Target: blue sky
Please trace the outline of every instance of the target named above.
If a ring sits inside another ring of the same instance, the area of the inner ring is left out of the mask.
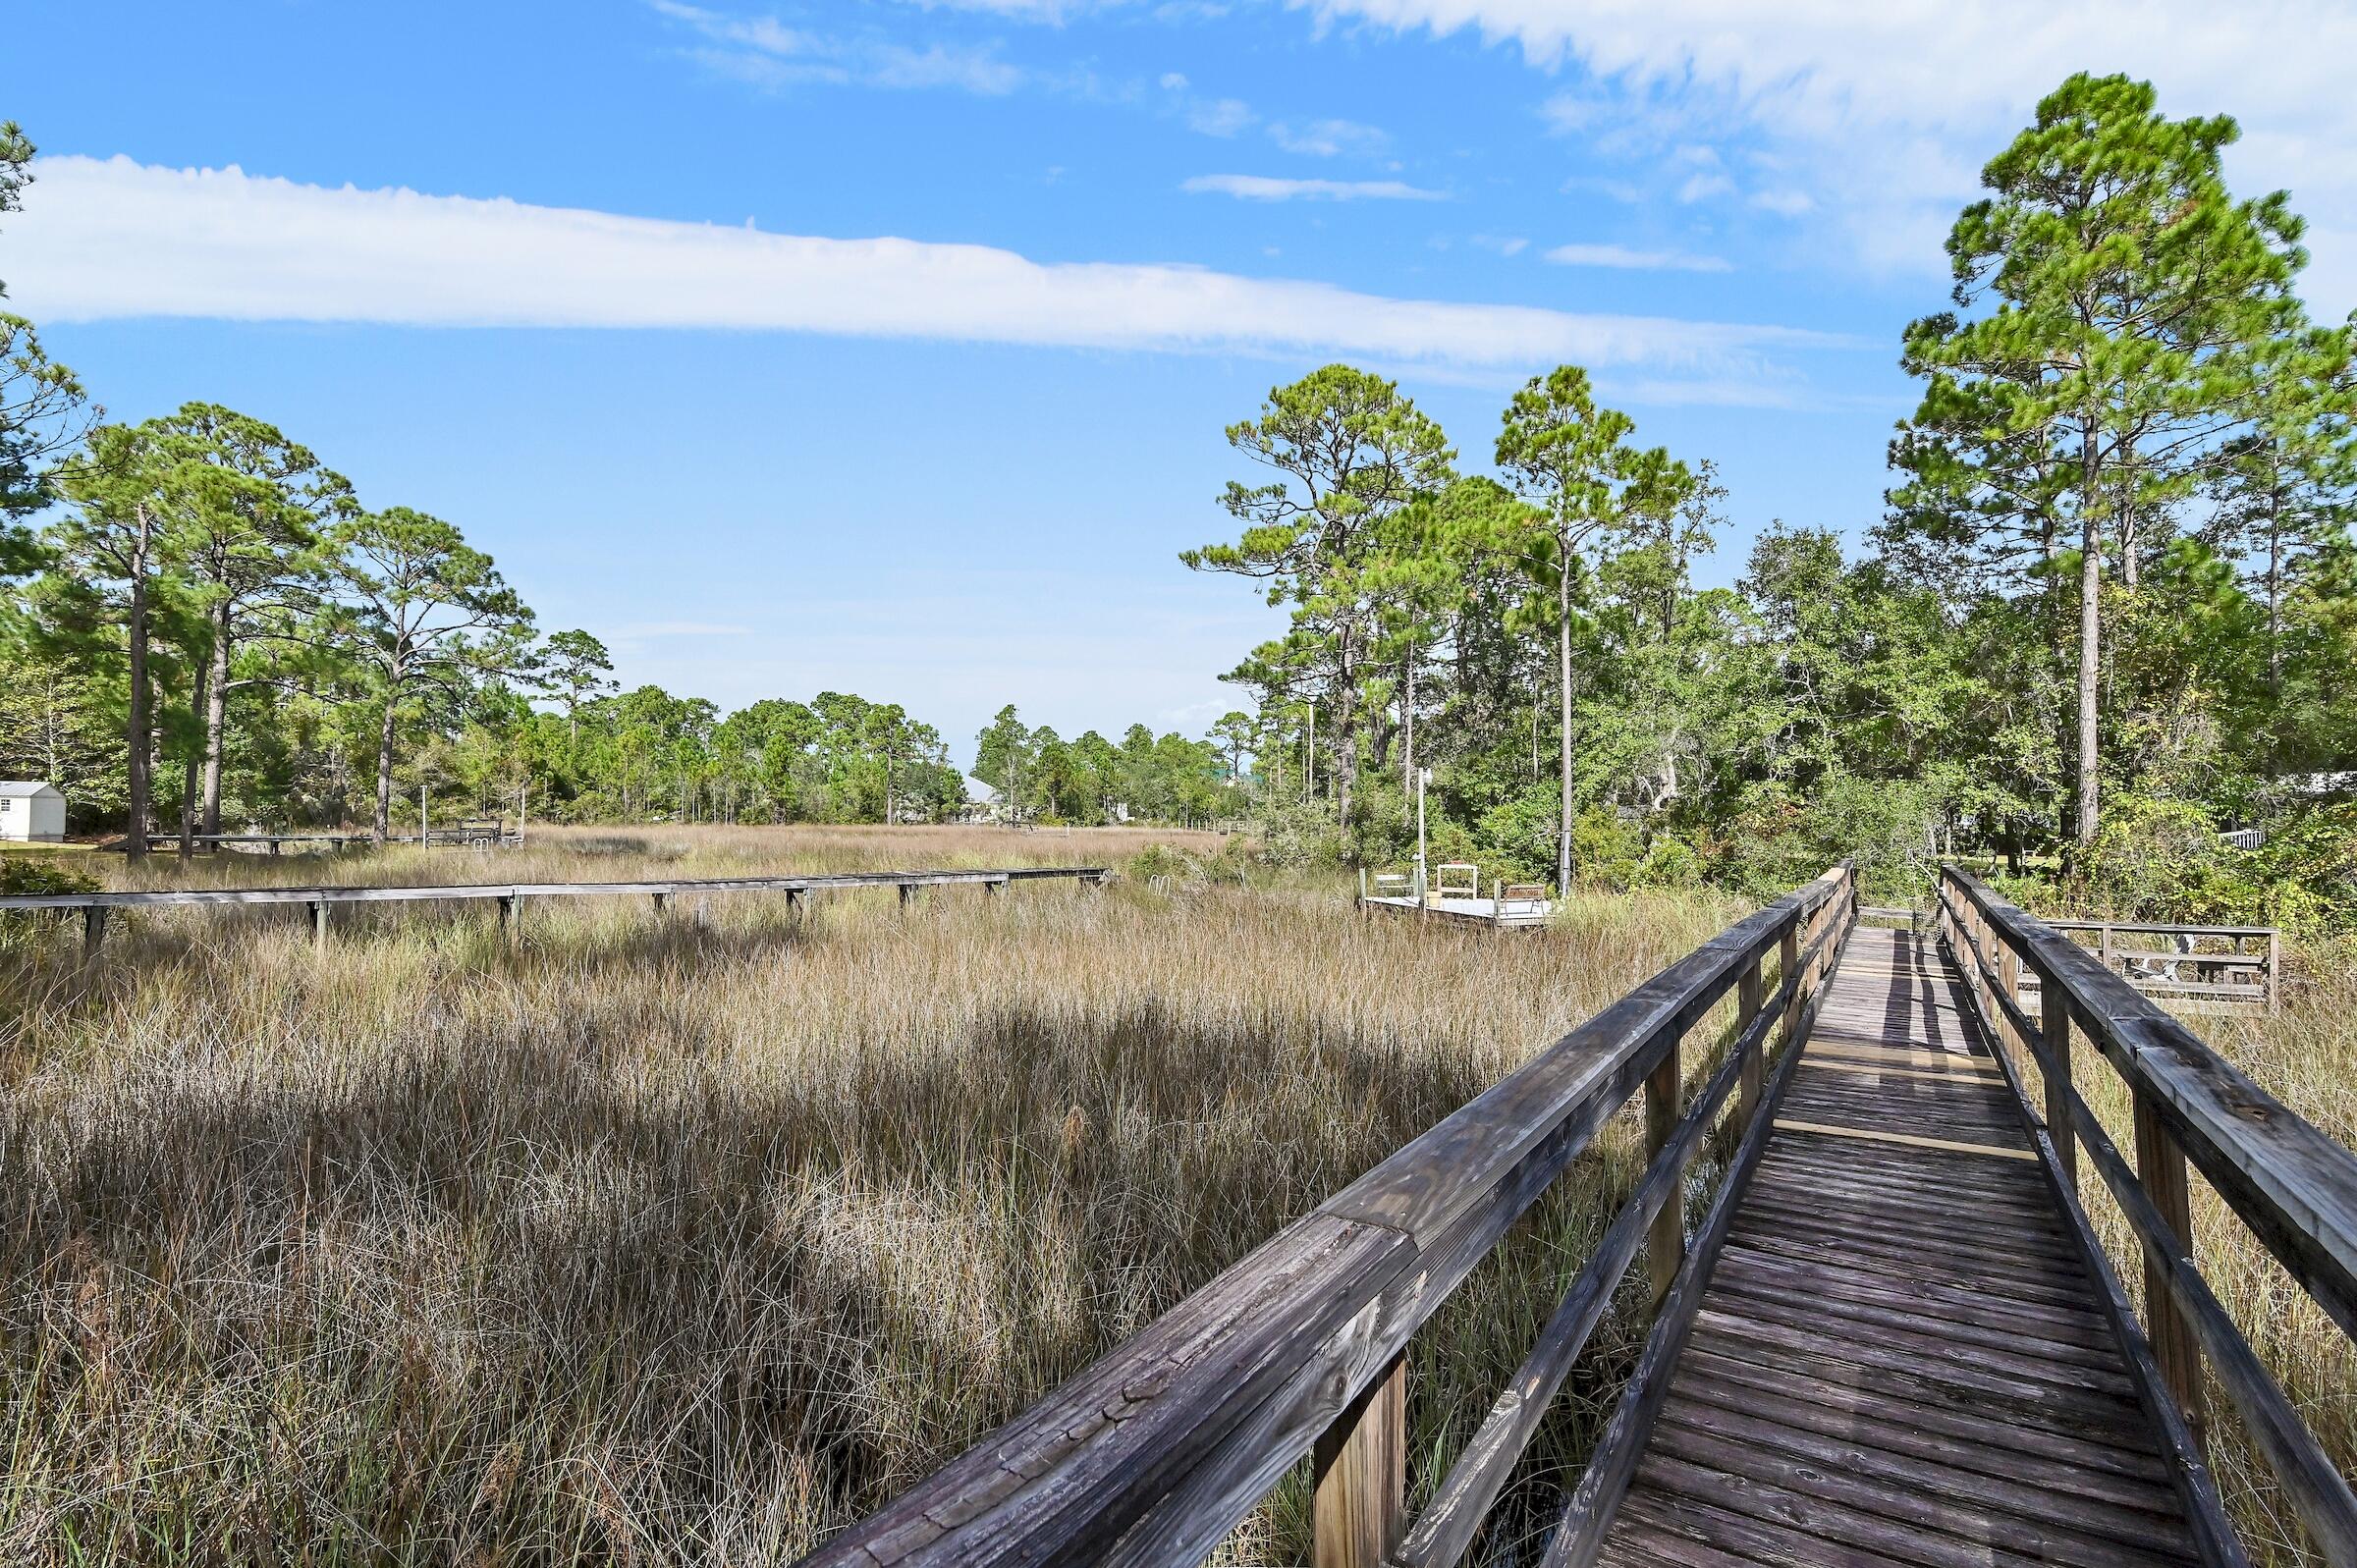
[[[2357,114],[2337,77],[2357,45],[2346,8],[2287,2],[2220,15],[2187,1],[1842,6],[1731,0],[835,0],[822,4],[94,6],[17,0],[0,29],[0,115],[21,120],[46,155],[25,212],[0,228],[0,281],[116,417],[141,417],[200,397],[270,418],[353,478],[366,502],[435,511],[493,552],[550,629],[581,624],[613,644],[622,676],[735,704],[831,687],[905,703],[964,752],[1002,701],[1062,729],[1201,728],[1241,697],[1215,678],[1274,623],[1242,583],[1185,573],[1175,553],[1229,531],[1214,496],[1241,467],[1220,436],[1275,384],[1336,357],[1394,373],[1482,467],[1509,388],[1564,357],[1587,363],[1647,439],[1722,464],[1734,525],[1709,574],[1730,579],[1749,536],[1773,517],[1857,529],[1877,514],[1888,429],[1912,402],[1893,355],[1904,322],[1945,302],[1940,240],[1981,163],[2071,69],[2127,70],[2155,79],[2171,113],[2235,112],[2248,130],[2232,174],[2250,191],[2285,184],[2314,224],[2311,302],[2335,318],[2357,303]]]

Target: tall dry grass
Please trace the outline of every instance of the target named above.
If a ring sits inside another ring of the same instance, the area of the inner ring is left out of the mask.
[[[2344,1476],[2357,1476],[2357,1350],[2196,1171],[2192,1172],[2194,1256],[2218,1298],[2277,1379]],[[2345,1146],[2357,1147],[2357,974],[2325,954],[2295,954],[2279,1016],[2197,1016],[2186,1020],[2196,1032],[2271,1093]],[[2298,1525],[2296,1514],[2239,1422],[2225,1390],[2212,1377],[2206,1394],[2213,1417],[2209,1456],[2221,1491],[2256,1560],[2272,1564],[2321,1565],[2325,1559]],[[2082,1042],[2073,1059],[2073,1082],[2124,1156],[2135,1159],[2130,1098],[2120,1078]],[[2081,1186],[2095,1226],[2137,1307],[2144,1306],[2143,1266],[2133,1232],[2091,1164],[2083,1164]]]
[[[1723,926],[1733,910],[1707,895],[1578,900],[1560,930],[1513,938],[1351,917],[1338,889],[1044,885],[933,893],[904,913],[887,892],[830,896],[797,923],[775,896],[714,898],[706,930],[630,900],[549,901],[503,953],[479,905],[375,909],[340,932],[324,961],[283,911],[176,911],[128,922],[86,995],[73,981],[68,933],[25,936],[0,958],[20,1021],[5,1040],[0,1126],[0,1563],[738,1563],[782,1561],[893,1495],[1642,977]],[[1419,1469],[1428,1479],[1472,1427],[1600,1232],[1635,1165],[1635,1129],[1619,1123],[1415,1344],[1410,1380]],[[1107,859],[1138,835],[674,832],[573,836],[488,859],[481,881]],[[194,880],[440,880],[466,856],[410,851],[363,860],[200,865]],[[1496,1534],[1501,1548],[1532,1528],[1598,1413],[1575,1389]],[[1231,1543],[1236,1561],[1296,1561],[1304,1534],[1296,1480]],[[1628,1351],[1626,1319],[1604,1334],[1604,1362]]]

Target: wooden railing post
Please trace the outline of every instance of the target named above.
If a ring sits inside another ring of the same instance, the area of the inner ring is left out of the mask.
[[[1765,1075],[1766,1041],[1762,1040],[1746,1052],[1740,1068],[1735,1126],[1739,1129],[1748,1128],[1757,1108]],[[1738,1044],[1765,1004],[1764,967],[1766,954],[1764,948],[1742,972],[1738,982],[1738,1015],[1735,1027]]]
[[[2040,1031],[2047,1058],[2042,1065],[2046,1121],[2064,1178],[2074,1190],[2077,1186],[2077,1137],[2070,1106],[2073,1081],[2072,1054],[2072,1025],[2067,998],[2057,977],[2042,968],[2040,974],[2041,1006]]]
[[[1645,1087],[1646,1161],[1648,1164],[1671,1141],[1682,1113],[1681,1039],[1672,1039],[1660,1064],[1648,1076]],[[1673,1192],[1655,1217],[1649,1231],[1648,1257],[1651,1299],[1657,1306],[1672,1287],[1685,1254],[1682,1188]]]
[[[2281,985],[2280,954],[2280,938],[2278,930],[2270,929],[2267,939],[2267,956],[2264,983],[2267,990],[2266,1003],[2269,1016],[2279,1014]]]
[[[2019,1006],[2019,958],[2012,946],[2001,935],[1998,937],[1997,952],[1998,964],[1997,983],[2007,1001]],[[2017,1074],[2021,1072],[2027,1048],[2012,1020],[2010,1012],[2001,1007],[1995,1011],[2000,1033],[2008,1042]]]
[[[2206,1442],[2207,1424],[2201,1352],[2191,1325],[2168,1291],[2166,1267],[2147,1240],[2145,1264],[2145,1321],[2156,1361],[2198,1442]],[[2185,1157],[2149,1096],[2138,1090],[2133,1094],[2137,1179],[2168,1229],[2180,1254],[2190,1260],[2193,1254],[2189,1187]]]
[[[108,911],[105,906],[91,905],[82,909],[82,960],[85,965],[95,964],[104,939]]]
[[[1779,1025],[1780,1048],[1789,1045],[1793,1037],[1801,1001],[1802,983],[1797,974],[1801,942],[1801,922],[1796,916],[1784,926],[1780,943],[1780,986],[1788,985],[1792,992]]]
[[[323,954],[327,951],[330,918],[329,911],[331,906],[324,900],[315,900],[309,904],[309,910],[314,949],[318,953]]]
[[[1381,1568],[1399,1539],[1404,1519],[1406,1442],[1404,1353],[1350,1403],[1319,1438],[1314,1446],[1313,1568]]]

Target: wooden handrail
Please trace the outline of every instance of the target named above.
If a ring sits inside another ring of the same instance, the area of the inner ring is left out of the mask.
[[[700,893],[771,891],[794,892],[878,887],[924,887],[1057,878],[1102,881],[1111,874],[1105,867],[1045,867],[967,871],[883,872],[779,877],[651,880],[599,883],[528,883],[355,887],[323,886],[0,895],[0,912],[42,910],[112,909],[189,905],[286,904],[456,900]]]
[[[1705,942],[1383,1162],[1018,1417],[806,1559],[810,1565],[1193,1563],[1209,1551],[1303,1455],[1319,1451],[1319,1568],[1371,1568],[1392,1550],[1401,1517],[1395,1402],[1370,1392],[1391,1385],[1407,1339],[1730,990],[1741,990],[1731,1075],[1724,1065],[1658,1145],[1648,1173],[1516,1379],[1524,1400],[1543,1403],[1588,1331],[1580,1323],[1634,1261],[1638,1236],[1679,1201],[1679,1175],[1732,1086],[1750,1087],[1775,1025],[1798,1041],[1837,939],[1854,920],[1854,879],[1846,863]],[[1419,1520],[1403,1547],[1427,1568],[1454,1559],[1534,1427],[1502,1402],[1443,1490],[1447,1518]],[[1773,1011],[1759,971],[1771,950],[1782,956]]]
[[[2357,1157],[2270,1096],[2085,948],[2007,902],[1974,877],[1952,866],[1942,868],[1938,911],[1942,936],[1967,976],[1966,995],[1986,1034],[2014,1051],[1997,1053],[2066,1208],[2085,1233],[2074,1190],[2080,1147],[2120,1206],[2145,1256],[2145,1313],[2137,1333],[2176,1407],[2163,1412],[2165,1432],[2181,1423],[2196,1462],[2203,1433],[2204,1358],[2328,1562],[2357,1565],[2357,1498],[2213,1292],[2195,1261],[2184,1166],[2189,1158],[2246,1225],[2344,1330],[2357,1338]],[[2137,1149],[2133,1167],[2072,1083],[2068,1061],[2073,1029],[2090,1039],[2131,1091]],[[2037,971],[2042,1013],[2034,1021],[2016,997],[2021,963]],[[2043,1108],[2029,1100],[2020,1055],[2037,1065],[2046,1086]],[[2214,1496],[2197,1497],[2197,1517],[2218,1512]],[[2089,1236],[2093,1265],[2110,1272]]]
[[[649,896],[659,914],[676,894],[783,891],[794,909],[807,892],[879,887],[898,888],[904,907],[918,888],[979,884],[987,893],[997,893],[1012,881],[1070,877],[1085,885],[1102,886],[1111,874],[1103,867],[1054,867],[976,871],[886,872],[789,877],[641,881],[608,883],[347,887],[297,887],[0,895],[0,912],[80,911],[83,920],[82,958],[85,967],[98,957],[112,910],[177,906],[303,905],[309,911],[315,946],[326,950],[330,906],[356,903],[496,900],[502,944],[512,942],[526,897]]]

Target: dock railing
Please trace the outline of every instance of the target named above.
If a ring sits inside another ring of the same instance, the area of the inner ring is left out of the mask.
[[[1626,1481],[1634,1447],[1610,1435],[1647,1423],[1715,1253],[1820,1002],[1821,989],[1853,924],[1855,882],[1846,863],[1727,929],[1642,984],[1261,1246],[1024,1413],[806,1559],[831,1568],[1073,1563],[1197,1563],[1304,1457],[1312,1458],[1314,1557],[1318,1568],[1450,1568],[1468,1548],[1623,1276],[1643,1251],[1658,1311],[1652,1333],[1590,1470],[1566,1503],[1562,1539],[1575,1541]],[[1412,1526],[1405,1518],[1405,1344],[1623,1105],[1644,1096],[1648,1167],[1529,1352]],[[1711,1211],[1689,1248],[1683,1221],[1686,1168],[1730,1101],[1741,1136]],[[1737,1000],[1726,1054],[1689,1100],[1687,1039],[1731,991]]]
[[[2088,944],[2107,966],[2124,975],[2140,992],[2164,1000],[2179,1011],[2279,1011],[2281,962],[2279,930],[2268,927],[2141,923],[2103,920],[2056,919],[2045,924]]]
[[[45,911],[82,915],[85,958],[97,954],[111,912],[182,906],[232,906],[301,905],[309,912],[316,942],[325,946],[330,908],[340,905],[412,902],[496,900],[503,938],[514,936],[527,899],[647,895],[659,914],[678,896],[765,892],[783,892],[794,906],[807,893],[874,888],[896,888],[904,906],[923,889],[975,884],[994,894],[1013,882],[1069,878],[1084,885],[1101,886],[1112,876],[1106,867],[1030,867],[988,870],[948,870],[711,879],[633,880],[626,882],[203,889],[0,895],[0,913]]]
[[[2225,1393],[2324,1559],[2341,1568],[2357,1563],[2357,1497],[2211,1288],[2195,1258],[2187,1162],[2345,1334],[2357,1339],[2357,1156],[2269,1095],[2105,961],[2053,924],[2031,917],[1965,871],[1949,865],[1941,871],[1936,916],[1942,940],[1964,974],[1970,1003],[2011,1084],[2058,1202],[2084,1236],[2088,1226],[2076,1193],[2082,1151],[2123,1213],[2143,1255],[2144,1312],[2137,1319],[2099,1253],[2093,1259],[2130,1357],[2148,1361],[2176,1407],[2154,1412],[2161,1433],[2183,1464],[2201,1469],[2207,1424],[2205,1369]],[[2120,1151],[2076,1087],[2074,1041],[2084,1040],[2126,1085],[2132,1105],[2134,1162]],[[2239,1546],[2213,1541],[2214,1560],[2241,1561]],[[2025,976],[2035,980],[2036,1014],[2022,1002]]]

